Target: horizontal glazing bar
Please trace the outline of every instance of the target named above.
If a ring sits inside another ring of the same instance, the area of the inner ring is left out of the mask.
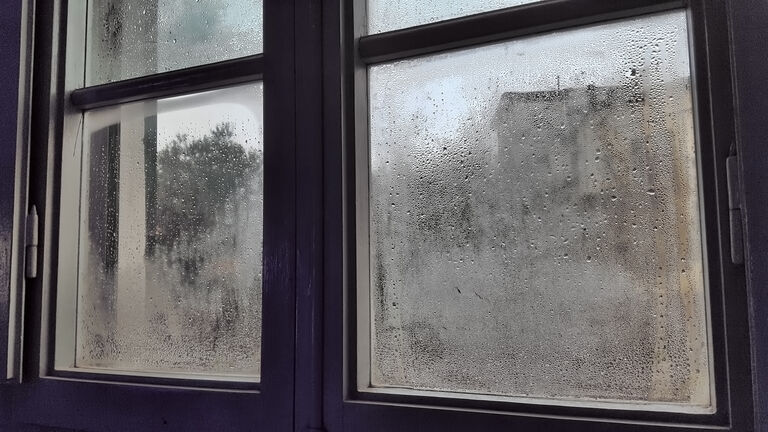
[[[592,24],[609,20],[625,18],[684,7],[688,0],[551,0],[545,2],[513,7],[384,33],[361,37],[359,43],[359,56],[364,63],[371,64],[442,51],[448,49],[459,48],[521,36],[561,29],[578,25]]]
[[[228,391],[248,393],[256,393],[260,391],[259,377],[227,376],[223,375],[215,376],[208,376],[190,373],[186,374],[174,373],[176,374],[148,373],[138,374],[134,371],[103,370],[78,368],[69,368],[71,369],[56,370],[43,379],[54,380],[60,379],[78,381],[90,381],[119,383],[132,385],[167,386],[200,390],[208,390],[219,391],[224,389]]]
[[[105,84],[78,89],[71,93],[71,103],[75,106],[82,109],[89,109],[155,98],[172,96],[190,92],[210,89],[248,82],[261,79],[263,72],[263,54],[173,71]]]

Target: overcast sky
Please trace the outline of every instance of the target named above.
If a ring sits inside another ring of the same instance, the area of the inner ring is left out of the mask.
[[[168,145],[179,133],[187,134],[194,139],[209,133],[217,125],[227,121],[232,124],[235,134],[235,140],[247,149],[262,149],[263,126],[262,119],[263,92],[261,83],[250,84],[172,98],[158,100],[158,149]]]
[[[160,0],[158,4],[158,71],[174,69],[179,65],[207,63],[254,54],[262,51],[262,2],[258,0]],[[262,149],[262,83],[255,84],[160,100],[158,104],[158,148],[165,146],[179,133],[186,133],[192,138],[198,138],[210,132],[218,123],[229,122],[234,126],[235,140],[249,149]]]

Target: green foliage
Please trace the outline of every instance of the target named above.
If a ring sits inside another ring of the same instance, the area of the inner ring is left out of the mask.
[[[190,140],[186,134],[180,134],[167,146],[158,152],[157,165],[157,229],[155,243],[168,251],[183,245],[189,245],[210,234],[219,219],[225,215],[227,206],[235,206],[250,193],[252,177],[262,168],[262,153],[252,150],[248,151],[239,143],[234,141],[234,132],[231,124],[223,123],[216,126],[209,134],[197,139]]]

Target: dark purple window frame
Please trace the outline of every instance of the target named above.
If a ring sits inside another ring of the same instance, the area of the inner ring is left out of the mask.
[[[734,118],[727,2],[712,0],[627,0],[622,2],[591,0],[552,0],[368,36],[363,33],[365,19],[364,0],[340,0],[341,16],[333,9],[324,15],[326,47],[342,59],[325,81],[325,112],[335,114],[325,120],[326,230],[324,312],[325,412],[330,431],[534,430],[595,431],[683,431],[691,428],[745,431],[754,430],[748,307],[744,266],[731,261],[729,216],[725,159],[738,151]],[[686,10],[689,18],[698,148],[703,178],[703,191],[710,279],[710,301],[713,325],[715,384],[718,407],[713,415],[696,415],[546,406],[481,401],[449,400],[422,396],[373,394],[356,390],[355,284],[355,146],[367,134],[366,67],[371,64],[554,30],[678,9]]]
[[[262,380],[256,387],[249,385],[214,388],[203,380],[127,378],[101,375],[53,372],[41,377],[41,363],[52,364],[52,350],[41,350],[41,324],[47,322],[53,328],[55,307],[44,317],[42,290],[44,281],[51,285],[51,298],[55,298],[56,261],[52,258],[47,281],[41,277],[26,280],[24,288],[24,317],[22,355],[9,360],[19,367],[20,375],[3,388],[13,401],[8,408],[13,428],[26,424],[81,430],[232,430],[294,430],[294,418],[296,325],[295,321],[297,248],[301,243],[297,237],[299,207],[296,166],[307,161],[298,147],[295,134],[296,106],[295,8],[297,1],[264,0],[264,54],[89,88],[63,94],[67,0],[59,2],[32,0],[35,15],[23,18],[34,24],[34,44],[28,48],[35,59],[31,95],[28,203],[37,205],[42,224],[51,223],[54,228],[50,246],[42,243],[38,251],[40,259],[56,251],[57,225],[63,104],[68,97],[71,104],[83,109],[225,86],[260,79],[264,80],[264,123],[272,125],[264,131],[265,186],[263,284]],[[52,221],[44,220],[47,198],[51,198]],[[54,185],[49,191],[47,181]]]
[[[19,341],[12,364],[20,368],[20,377],[0,385],[0,430],[26,430],[24,425],[99,431],[103,430],[426,431],[460,430],[669,431],[713,428],[738,431],[768,430],[768,330],[764,317],[768,310],[768,205],[768,154],[763,148],[768,136],[768,88],[762,83],[768,51],[764,36],[768,21],[768,5],[758,0],[551,0],[512,10],[492,12],[361,38],[364,0],[264,0],[265,54],[247,61],[218,65],[220,69],[170,75],[187,81],[186,91],[211,87],[210,76],[233,82],[258,75],[265,79],[265,266],[263,375],[258,391],[215,391],[173,381],[155,383],[80,381],[58,377],[39,377],[42,302],[40,278],[25,283],[24,325],[8,336],[8,317],[22,314],[9,301],[9,279],[17,277],[8,260],[0,260],[0,357],[6,359],[8,338]],[[715,328],[715,362],[719,412],[711,416],[697,417],[585,409],[554,409],[508,404],[474,404],[408,397],[372,397],[356,390],[354,368],[354,166],[355,136],[364,126],[356,114],[365,109],[364,71],[365,64],[589,23],[622,18],[672,8],[687,8],[690,16],[698,130],[703,162],[708,241],[715,290],[710,294]],[[22,0],[9,0],[3,4],[0,79],[0,170],[0,239],[9,244],[13,229],[13,186],[20,176],[29,180],[28,204],[46,202],[48,175],[58,176],[58,165],[48,168],[47,141],[61,133],[62,76],[51,76],[54,64],[63,60],[64,44],[50,31],[55,20],[65,25],[65,18],[55,15],[51,1],[34,0],[34,17],[22,17]],[[725,158],[735,151],[740,157],[741,186],[744,198],[746,266],[730,264]],[[166,80],[147,80],[140,86],[102,88],[74,96],[83,108],[167,94]],[[34,59],[30,96],[31,122],[28,130],[16,130],[20,61]],[[16,138],[29,136],[28,172],[15,172]],[[34,45],[27,56],[19,48],[20,21],[34,20]]]

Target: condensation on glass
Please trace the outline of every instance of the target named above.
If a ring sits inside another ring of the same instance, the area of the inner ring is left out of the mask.
[[[434,0],[368,0],[367,6],[368,18],[367,22],[368,28],[368,34],[373,34],[405,28],[478,13],[543,1],[541,0],[474,0],[456,1]]]
[[[196,94],[124,105],[86,112],[84,121],[83,164],[81,191],[76,353],[75,367],[147,372],[174,372],[225,375],[258,376],[260,371],[263,201],[262,87],[259,83]]]
[[[261,0],[96,0],[88,2],[88,29],[86,85],[93,85],[226,60],[256,54],[262,51],[263,41]]]
[[[659,403],[675,411],[712,408],[709,345],[686,22],[684,12],[675,12],[372,66],[370,72],[370,268],[371,328],[370,379],[373,386],[554,399]]]

